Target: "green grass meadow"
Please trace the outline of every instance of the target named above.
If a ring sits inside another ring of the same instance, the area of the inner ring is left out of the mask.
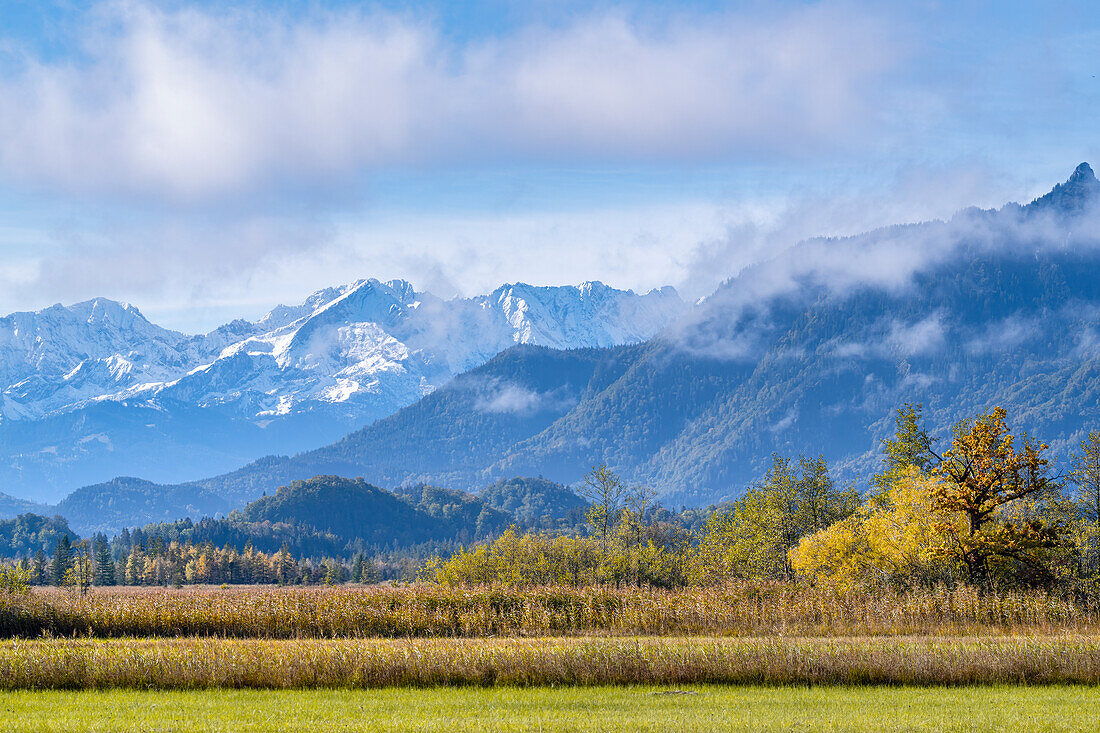
[[[0,694],[0,729],[44,731],[210,730],[257,731],[283,730],[504,731],[568,731],[883,730],[1100,730],[1100,688],[1071,686],[979,686],[955,688],[695,686],[676,688],[631,687],[578,688],[468,688],[278,691],[209,690],[182,692],[125,691],[15,692]]]

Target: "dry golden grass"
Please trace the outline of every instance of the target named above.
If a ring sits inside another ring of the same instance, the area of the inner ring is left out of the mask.
[[[1089,634],[1100,628],[1100,613],[1040,592],[983,594],[968,588],[905,592],[836,592],[825,588],[779,583],[745,583],[726,587],[672,591],[629,589],[554,587],[530,588],[444,588],[436,586],[349,588],[290,588],[94,589],[85,597],[58,590],[35,589],[29,596],[0,597],[0,636],[33,638],[41,636],[144,637],[214,636],[245,638],[434,637],[611,635],[726,636],[813,635],[830,636],[900,635],[989,635],[1067,633]]]
[[[739,639],[646,637],[624,638],[333,640],[308,639],[290,640],[170,639],[152,640],[19,640],[0,643],[0,689],[370,688],[398,686],[505,685],[741,684],[916,685],[1099,683],[1100,679],[1100,639],[1068,635],[1063,637],[944,638],[927,637],[820,639],[793,638]]]

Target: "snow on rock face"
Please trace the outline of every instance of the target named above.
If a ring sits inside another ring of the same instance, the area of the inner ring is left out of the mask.
[[[35,418],[66,409],[75,403],[144,382],[164,380],[184,368],[190,360],[187,336],[152,324],[131,306],[100,298],[66,307],[55,305],[34,313],[15,313],[0,319],[0,414],[7,419]]]
[[[104,299],[0,317],[0,420],[29,420],[78,409],[92,401],[123,400],[165,407],[175,404],[212,408],[261,423],[273,417],[336,407],[349,419],[368,420],[387,415],[425,395],[456,374],[480,365],[505,348],[521,343],[563,348],[606,346],[646,340],[688,308],[672,287],[640,295],[590,281],[579,286],[539,287],[522,284],[506,285],[486,295],[448,300],[415,291],[408,282],[369,279],[319,291],[297,306],[279,306],[255,323],[237,319],[203,336],[189,336],[153,325],[134,307]]]

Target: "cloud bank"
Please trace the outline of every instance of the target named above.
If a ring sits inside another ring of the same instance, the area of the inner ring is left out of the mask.
[[[454,43],[426,18],[378,12],[332,11],[305,18],[242,11],[166,10],[140,1],[102,4],[84,21],[82,55],[57,61],[17,54],[0,74],[0,175],[8,180],[92,194],[116,193],[195,201],[305,182],[334,184],[384,166],[449,164],[490,159],[557,160],[579,157],[622,161],[750,159],[765,155],[793,156],[854,141],[877,121],[884,77],[895,63],[897,45],[882,22],[846,6],[815,4],[766,13],[670,18],[648,23],[618,12],[590,13],[560,27],[529,27],[500,38]]]

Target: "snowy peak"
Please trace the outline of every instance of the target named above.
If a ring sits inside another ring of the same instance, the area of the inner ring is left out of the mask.
[[[34,419],[78,409],[94,401],[112,400],[170,409],[176,404],[213,409],[237,418],[263,424],[275,417],[338,408],[341,418],[357,424],[384,416],[430,392],[456,374],[483,363],[502,350],[521,342],[560,348],[603,346],[645,340],[688,308],[672,287],[639,295],[593,281],[574,286],[505,285],[486,295],[445,300],[417,291],[408,281],[366,279],[315,292],[299,305],[279,305],[254,323],[239,318],[202,336],[187,336],[152,325],[134,306],[100,298],[68,306],[56,305],[33,314],[14,314],[0,320],[0,408],[7,419]]]
[[[649,338],[687,308],[673,287],[652,291],[642,297],[631,291],[617,290],[597,281],[588,281],[577,286],[541,287],[520,283],[503,286],[489,296],[501,310],[514,333],[515,342],[563,348],[606,346],[640,341]]]
[[[255,324],[260,330],[269,331],[277,329],[333,307],[340,303],[344,303],[344,307],[369,309],[372,303],[376,306],[383,303],[388,307],[393,304],[401,304],[406,305],[415,302],[417,295],[412,285],[404,280],[393,280],[384,283],[376,279],[365,279],[337,287],[323,289],[312,294],[301,304],[293,306],[278,305]],[[367,310],[363,310],[362,314],[367,316]]]

